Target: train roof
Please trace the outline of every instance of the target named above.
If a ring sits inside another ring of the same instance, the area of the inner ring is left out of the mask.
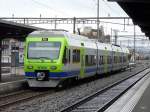
[[[72,46],[81,46],[81,43],[84,43],[84,46],[87,48],[92,48],[96,49],[96,46],[95,41],[90,40],[88,37],[83,36],[69,33],[70,32],[66,32],[66,37],[68,41],[68,43]]]
[[[85,47],[90,48],[95,48],[96,50],[96,44],[94,43],[97,43],[99,49],[103,49],[107,48],[107,50],[112,51],[110,50],[114,51],[123,52],[129,53],[129,50],[127,48],[115,45],[103,43],[98,42],[96,39],[90,39],[87,37],[81,35],[73,34],[70,33],[66,31],[62,30],[37,30],[39,31],[35,31],[29,34],[28,36],[31,37],[52,37],[67,38],[68,42],[71,46],[78,46],[80,47],[82,42],[83,43],[85,44]]]
[[[31,37],[59,37],[60,39],[60,37],[64,38],[65,37],[69,39],[72,39],[82,40],[86,41],[84,40],[89,41],[94,41],[92,40],[87,37],[79,35],[73,34],[70,33],[64,30],[38,30],[36,31],[35,31],[29,34],[28,36]]]
[[[29,34],[28,36],[33,37],[65,37],[65,31],[60,31],[46,30],[38,30],[36,31],[35,31]]]
[[[111,44],[102,43],[98,42],[96,42],[98,47],[98,49],[102,50],[107,49],[108,51],[112,51]]]
[[[122,51],[126,53],[130,53],[129,49],[125,47],[122,47]]]

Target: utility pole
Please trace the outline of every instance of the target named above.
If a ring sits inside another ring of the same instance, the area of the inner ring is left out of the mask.
[[[99,20],[99,0],[97,0],[97,35],[98,41],[100,41],[99,28],[100,21]]]
[[[118,30],[112,30],[114,31],[115,41],[115,45],[117,45],[118,34]]]
[[[55,19],[54,29],[56,30],[57,28],[57,19]],[[54,17],[57,18],[57,16]]]
[[[76,18],[74,16],[73,21],[73,32],[75,35],[76,31]]]
[[[113,41],[113,36],[112,27],[111,30],[111,37],[110,42],[112,45]]]
[[[55,20],[54,28],[56,31],[57,27],[57,20]]]

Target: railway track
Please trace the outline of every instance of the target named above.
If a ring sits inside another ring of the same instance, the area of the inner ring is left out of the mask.
[[[114,102],[129,89],[145,76],[150,72],[150,68],[147,68],[139,72],[124,79],[118,81],[98,91],[93,94],[89,95],[69,106],[59,111],[62,112],[103,112],[105,110]]]
[[[8,107],[6,106],[14,105],[14,104],[29,100],[34,99],[34,98],[49,94],[53,93],[55,91],[49,91],[51,90],[47,91],[40,91],[36,92],[38,91],[26,90],[20,90],[22,91],[15,92],[5,95],[0,95],[0,110],[3,108]]]
[[[51,91],[40,91],[40,92],[29,90],[21,90],[23,91],[14,92],[10,94],[4,95],[0,95],[0,111],[4,109],[3,108],[7,107],[8,106],[15,105],[13,104],[21,103],[25,101],[35,99],[33,98],[38,98],[38,97],[54,93],[56,91],[49,90]],[[138,74],[147,70],[149,69],[145,69],[141,71],[134,75],[130,76],[129,77],[115,83],[107,87],[106,87],[98,92],[83,99],[82,99],[78,102],[77,102],[74,104],[60,111],[62,112],[75,111],[76,109],[80,110],[78,108],[81,104],[85,104],[85,102],[87,102],[91,100],[93,100],[91,99],[99,95],[100,93],[102,96],[102,92],[105,96],[106,91],[110,89],[116,85],[117,85],[122,82],[134,76],[138,75]],[[140,78],[144,77],[144,75],[142,76],[140,76]],[[88,112],[86,109],[85,108],[85,112]],[[105,106],[104,106],[103,109],[107,107]],[[111,103],[113,102],[108,103],[107,105]],[[89,112],[92,112],[91,109]],[[148,73],[150,70],[148,71],[146,72]],[[138,80],[140,80],[139,78]],[[146,73],[145,74],[146,76]]]

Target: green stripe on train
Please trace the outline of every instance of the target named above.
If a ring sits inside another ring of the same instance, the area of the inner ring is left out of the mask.
[[[85,45],[81,46],[80,51],[80,61],[81,65],[80,74],[80,78],[84,78],[85,76],[85,50],[84,46]]]

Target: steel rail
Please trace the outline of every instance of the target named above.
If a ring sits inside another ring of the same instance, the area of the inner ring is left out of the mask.
[[[18,90],[11,93],[7,93],[9,94],[6,93],[4,96],[4,94],[0,95],[0,99],[13,96],[16,95],[22,94],[22,93],[26,92],[30,92],[32,90],[19,90],[21,91]]]
[[[88,96],[87,96],[71,105],[59,111],[62,112],[69,112],[74,110],[77,111],[80,111],[80,108],[79,110],[75,110],[75,109],[76,109],[80,106],[90,101],[99,95],[104,93],[108,90],[116,86],[129,79],[148,69],[149,68],[144,68],[144,69],[140,71],[133,75],[133,74],[129,76],[126,78],[120,80],[114,83],[109,85],[106,87],[105,87],[102,89]],[[134,85],[141,79],[150,72],[149,70],[148,72],[141,77],[136,81],[133,83],[122,92],[120,93],[122,94],[120,94],[105,104],[103,105],[105,106],[103,106],[96,111],[93,112],[102,112],[107,108],[114,102],[129,89]]]
[[[49,91],[36,93],[32,91],[29,91],[34,93],[28,96],[24,97],[14,100],[4,103],[0,104],[0,109],[4,108],[8,106],[12,105],[25,101],[36,98],[37,97],[38,97],[52,93],[51,94],[55,91]],[[8,95],[9,97],[10,95],[12,97],[18,94],[18,95],[22,94],[26,94],[22,92],[18,93],[20,92]],[[6,96],[4,97],[7,97],[7,95]],[[27,91],[26,90],[26,92],[27,92]],[[3,98],[3,97],[2,96],[2,98]]]

